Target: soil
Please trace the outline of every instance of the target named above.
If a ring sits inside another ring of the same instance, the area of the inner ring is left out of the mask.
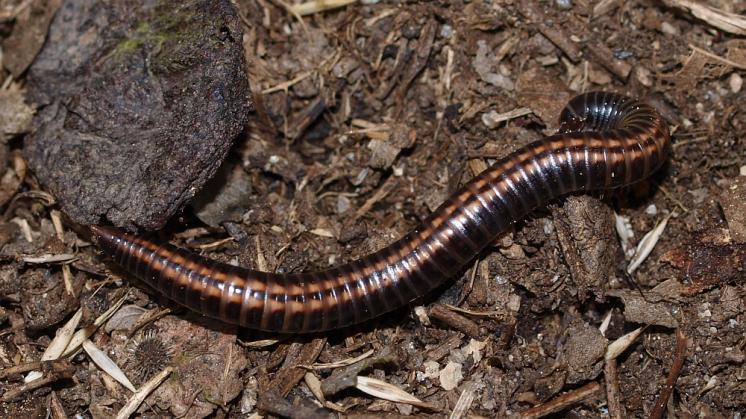
[[[491,161],[556,130],[559,111],[576,93],[594,90],[615,91],[653,103],[671,126],[673,146],[669,165],[652,178],[624,190],[562,198],[533,213],[481,255],[446,287],[395,313],[356,328],[312,336],[275,336],[209,321],[166,300],[118,270],[91,245],[84,230],[69,219],[43,179],[28,168],[22,149],[32,134],[31,116],[47,109],[28,98],[30,53],[39,53],[58,2],[0,1],[0,315],[0,417],[111,417],[121,411],[134,394],[162,375],[144,402],[136,406],[135,417],[347,417],[739,417],[746,409],[746,89],[746,1],[710,0],[694,14],[685,1],[504,0],[500,1],[362,2],[300,16],[287,0],[238,0],[236,4],[254,109],[217,174],[189,205],[181,209],[156,235],[214,259],[266,271],[291,272],[317,270],[358,258],[405,235],[463,183],[487,167]],[[69,331],[87,331],[88,342],[67,354],[39,362],[56,335],[63,335]],[[95,348],[120,368],[126,379],[115,378]],[[23,383],[32,370],[41,379]]]

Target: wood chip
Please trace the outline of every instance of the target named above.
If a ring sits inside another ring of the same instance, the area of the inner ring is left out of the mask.
[[[663,0],[663,3],[668,6],[683,9],[689,12],[696,17],[717,28],[723,31],[739,35],[746,35],[746,17],[734,13],[730,13],[701,3],[689,0]]]
[[[326,400],[322,390],[321,389],[321,382],[315,374],[311,372],[307,372],[304,376],[304,381],[305,383],[313,394],[322,404],[326,402]]]
[[[473,338],[480,338],[481,336],[479,326],[473,321],[453,311],[441,304],[434,304],[430,309],[428,314],[431,319],[446,325],[451,328],[460,331]]]
[[[462,365],[453,361],[449,361],[444,368],[440,371],[438,376],[440,385],[444,390],[448,391],[452,390],[457,387],[463,378]]]
[[[326,338],[315,339],[308,343],[303,345],[295,359],[290,360],[289,364],[284,366],[276,375],[268,386],[268,390],[277,391],[281,397],[286,397],[292,388],[304,377],[306,370],[301,366],[312,364],[321,352],[326,343]]]

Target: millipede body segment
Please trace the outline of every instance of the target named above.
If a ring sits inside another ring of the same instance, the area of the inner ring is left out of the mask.
[[[341,328],[368,320],[401,307],[434,289],[456,274],[498,236],[536,207],[569,192],[618,188],[646,178],[665,162],[669,148],[669,128],[654,108],[642,102],[612,93],[594,92],[574,97],[561,113],[559,133],[532,143],[503,158],[466,184],[427,218],[417,229],[391,245],[358,260],[320,272],[280,274],[261,272],[215,262],[168,244],[160,244],[107,227],[91,226],[94,240],[104,252],[131,274],[143,280],[171,299],[205,315],[251,328],[282,333],[305,333]]]

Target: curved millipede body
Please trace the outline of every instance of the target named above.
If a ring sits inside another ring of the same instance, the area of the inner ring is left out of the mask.
[[[329,330],[362,322],[398,308],[427,293],[457,273],[500,234],[533,209],[561,195],[574,191],[608,189],[624,186],[646,178],[664,163],[669,150],[669,134],[667,126],[655,109],[639,101],[615,94],[598,92],[583,94],[571,100],[561,114],[559,133],[531,143],[500,160],[465,185],[410,234],[387,247],[353,262],[320,272],[281,274],[260,272],[215,262],[168,244],[163,245],[107,227],[91,226],[94,240],[103,251],[131,274],[140,278],[173,300],[201,313],[228,322],[266,331],[299,333]]]

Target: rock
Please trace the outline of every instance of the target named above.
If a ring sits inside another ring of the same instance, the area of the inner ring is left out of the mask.
[[[47,43],[29,70],[29,97],[41,108],[34,122],[36,131],[24,145],[24,153],[37,177],[53,193],[70,219],[84,224],[108,221],[120,227],[158,229],[198,191],[220,166],[233,140],[244,128],[252,104],[246,76],[239,19],[233,5],[227,0],[185,2],[175,9],[169,2],[130,1],[102,3],[91,0],[70,0],[65,2],[52,22]]]
[[[205,188],[196,196],[192,203],[198,218],[208,225],[215,227],[226,221],[240,221],[242,216],[250,206],[251,190],[252,183],[249,174],[238,164],[224,164],[215,176],[207,183]]]
[[[457,387],[463,378],[462,369],[462,365],[458,363],[453,362],[449,362],[439,373],[439,377],[440,385],[444,390],[448,391],[452,390]]]

